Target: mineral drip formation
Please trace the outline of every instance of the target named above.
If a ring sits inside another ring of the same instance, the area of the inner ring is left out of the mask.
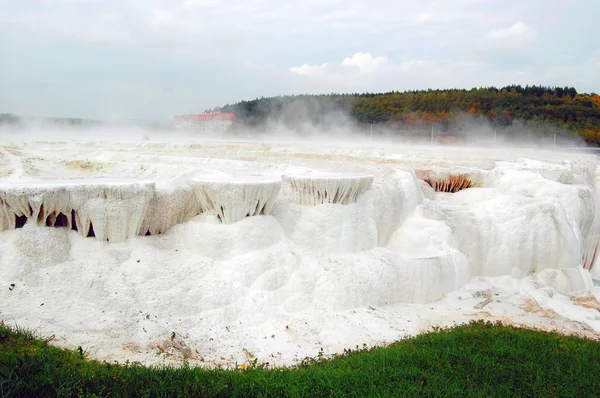
[[[284,191],[288,196],[289,200],[293,203],[306,206],[313,206],[321,204],[344,204],[355,203],[358,197],[370,188],[375,177],[371,175],[333,175],[320,174],[318,175],[283,175]]]
[[[159,189],[158,186],[149,202],[140,233],[142,235],[155,235],[164,233],[177,224],[185,222],[201,213],[202,211],[192,188],[184,184],[173,187],[171,186]]]
[[[122,241],[138,234],[142,225],[149,203],[154,191],[154,183],[82,183],[80,184],[52,185],[33,185],[5,184],[0,187],[0,230],[19,228],[31,223],[39,226],[72,228],[85,237],[92,236],[101,241]]]
[[[29,184],[0,184],[0,231],[18,228],[33,224],[42,227],[62,227],[74,230],[86,237],[95,237],[98,241],[120,242],[138,235],[152,235],[164,233],[172,227],[202,213],[212,214],[224,223],[233,223],[247,217],[262,214],[268,214],[279,192],[281,185],[281,180],[233,181],[189,181],[175,185],[156,187],[155,182],[82,182],[78,184],[64,183],[33,182]]]
[[[593,218],[588,232],[584,239],[582,254],[582,264],[583,268],[589,270],[594,278],[600,279],[600,267],[596,266],[596,261],[597,261],[600,248],[600,185],[594,175],[594,178],[590,178],[594,187],[596,201],[595,202],[594,216]]]
[[[465,168],[455,169],[450,170],[446,169],[424,169],[416,170],[415,173],[417,178],[422,180],[432,187],[437,192],[455,193],[462,190],[473,187],[481,177],[479,172]]]
[[[467,176],[463,175],[452,175],[440,180],[435,179],[426,179],[425,181],[437,192],[445,192],[454,193],[464,189],[472,187],[472,182]]]
[[[197,180],[189,182],[193,189],[202,212],[216,216],[222,223],[229,224],[233,223],[247,217],[264,214],[268,214],[274,203],[277,197],[281,187],[281,180],[261,179],[247,181],[243,180],[236,180],[222,181],[213,180],[201,181]]]

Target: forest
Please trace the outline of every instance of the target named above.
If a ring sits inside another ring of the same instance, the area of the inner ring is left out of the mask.
[[[482,126],[496,130],[505,136],[516,137],[523,135],[530,137],[550,136],[555,134],[583,138],[587,144],[600,145],[600,96],[594,93],[588,94],[578,93],[574,87],[554,87],[513,85],[500,88],[492,87],[485,88],[408,91],[403,92],[308,95],[296,95],[261,98],[218,107],[212,111],[231,112],[237,114],[237,128],[262,128],[272,122],[281,123],[291,129],[304,129],[308,125],[318,126],[322,129],[332,128],[341,123],[352,123],[356,127],[385,126],[387,132],[416,132],[434,129],[443,134],[457,136],[471,132]]]

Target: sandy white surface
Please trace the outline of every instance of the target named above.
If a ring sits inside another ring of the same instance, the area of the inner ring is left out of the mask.
[[[357,346],[385,344],[436,326],[450,325],[480,318],[577,333],[598,338],[600,331],[600,288],[593,286],[592,275],[600,277],[600,267],[590,269],[584,261],[597,246],[600,226],[597,219],[596,158],[590,155],[526,149],[405,147],[384,143],[300,142],[280,141],[262,142],[95,141],[13,142],[0,145],[0,209],[5,219],[31,212],[23,229],[4,221],[0,241],[0,319],[55,336],[53,343],[72,348],[82,346],[95,358],[151,364],[191,362],[195,364],[234,366],[257,359],[272,365],[291,365],[322,350],[327,356]],[[67,228],[45,227],[44,218],[53,211],[69,213],[76,208],[82,223],[94,223],[95,239]],[[472,179],[473,187],[455,193],[435,192],[423,179],[440,179],[462,174]],[[304,181],[293,189],[279,189],[286,175]]]

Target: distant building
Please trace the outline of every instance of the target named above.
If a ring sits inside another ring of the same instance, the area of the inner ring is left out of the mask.
[[[206,113],[186,115],[178,115],[174,116],[173,121],[175,127],[181,129],[189,129],[201,131],[225,131],[229,129],[233,123],[233,121],[236,117],[236,115],[232,113],[227,113],[216,112],[212,113]]]
[[[236,115],[232,113],[222,113],[218,112],[213,114],[213,126],[216,131],[225,131],[229,129],[232,125],[233,121],[236,117]]]

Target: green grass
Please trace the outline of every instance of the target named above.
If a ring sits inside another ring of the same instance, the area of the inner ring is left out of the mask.
[[[256,366],[243,370],[207,370],[189,367],[175,368],[145,367],[137,364],[119,365],[88,360],[82,352],[59,349],[29,332],[0,324],[0,395],[4,397],[89,396],[152,396],[160,397],[183,396],[199,397],[206,396],[332,397],[351,396],[502,396],[590,397],[600,395],[600,342],[550,333],[523,329],[480,321],[449,329],[443,329],[398,342],[387,347],[350,351],[333,359],[313,359],[293,368],[269,370]]]

